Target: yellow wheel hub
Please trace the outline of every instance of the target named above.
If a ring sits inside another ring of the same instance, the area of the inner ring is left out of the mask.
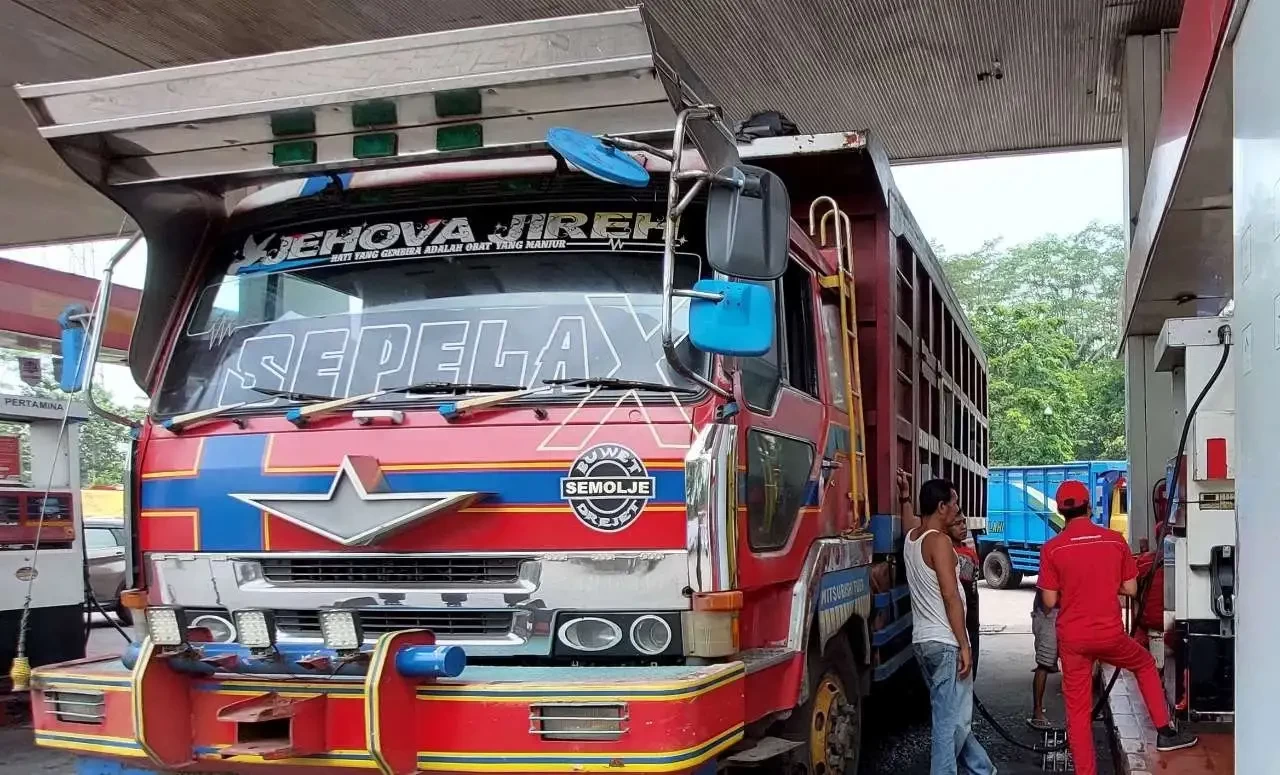
[[[814,775],[844,775],[847,763],[854,752],[849,747],[858,743],[850,739],[853,732],[852,725],[856,718],[856,708],[848,703],[843,683],[834,671],[828,670],[823,675],[817,686],[811,713],[809,733],[809,771]]]

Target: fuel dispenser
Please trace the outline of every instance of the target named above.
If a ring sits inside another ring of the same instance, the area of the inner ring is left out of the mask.
[[[1166,690],[1180,718],[1190,721],[1228,721],[1233,717],[1234,655],[1236,577],[1236,527],[1234,467],[1235,417],[1234,355],[1231,350],[1230,317],[1168,319],[1156,344],[1157,371],[1171,372],[1175,428],[1183,447],[1168,464],[1167,475],[1168,508],[1156,515],[1165,519],[1160,528],[1163,542],[1165,650],[1164,671]]]
[[[79,435],[81,422],[87,419],[85,406],[63,399],[0,394],[0,454],[0,693],[10,672],[18,646],[24,607],[28,609],[23,653],[32,667],[84,657],[85,649],[85,601],[80,498]]]

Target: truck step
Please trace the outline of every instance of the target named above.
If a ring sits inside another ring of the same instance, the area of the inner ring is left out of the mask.
[[[297,698],[282,697],[272,691],[229,704],[218,711],[217,721],[235,724],[235,743],[218,751],[224,759],[238,755],[253,755],[268,759],[282,759],[321,753],[324,749],[324,697],[320,695]]]
[[[765,764],[802,746],[803,742],[787,740],[775,737],[766,737],[755,741],[753,746],[727,757],[724,763],[741,766],[751,766]]]

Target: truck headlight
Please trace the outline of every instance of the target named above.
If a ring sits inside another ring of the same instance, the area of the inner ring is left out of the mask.
[[[565,645],[577,651],[595,652],[609,649],[621,642],[623,635],[621,628],[614,622],[598,617],[577,617],[566,622],[559,628],[558,639]]]
[[[176,647],[185,645],[187,641],[187,619],[185,611],[180,606],[151,606],[146,609],[146,622],[148,634],[154,644],[164,647]]]
[[[364,638],[358,615],[353,609],[328,608],[319,610],[319,621],[323,639],[326,647],[339,651],[356,651],[361,648]]]
[[[677,657],[683,654],[679,613],[621,612],[561,612],[557,618],[553,655],[561,657],[599,657],[618,658]]]
[[[235,611],[233,615],[237,637],[237,642],[253,650],[267,650],[275,647],[276,635],[273,615],[271,611],[263,609],[244,609]]]
[[[631,643],[642,654],[653,656],[665,652],[672,643],[673,635],[671,626],[663,619],[654,615],[646,615],[638,618],[632,623],[629,635]]]
[[[226,617],[215,614],[202,613],[192,617],[190,621],[190,628],[203,628],[209,631],[212,641],[216,643],[225,643],[234,641],[236,637],[236,628]]]

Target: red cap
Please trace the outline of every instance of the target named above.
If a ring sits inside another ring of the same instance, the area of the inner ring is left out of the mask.
[[[1077,480],[1066,480],[1058,487],[1055,498],[1059,511],[1066,509],[1073,509],[1089,505],[1089,491],[1085,484]]]

